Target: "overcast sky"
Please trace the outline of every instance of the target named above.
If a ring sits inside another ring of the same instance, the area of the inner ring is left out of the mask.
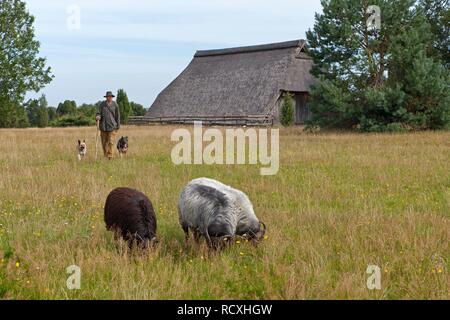
[[[35,16],[36,35],[41,44],[41,55],[47,57],[48,65],[52,67],[55,79],[38,94],[30,93],[28,97],[37,97],[42,93],[46,94],[49,105],[54,106],[66,99],[75,100],[78,104],[95,102],[102,98],[106,90],[117,91],[120,87],[126,90],[130,99],[149,107],[159,92],[167,86],[190,62],[196,50],[269,43],[305,38],[305,32],[314,24],[314,13],[321,10],[320,0],[125,0],[26,0],[29,11]],[[80,24],[78,29],[76,18],[78,9],[80,13]]]

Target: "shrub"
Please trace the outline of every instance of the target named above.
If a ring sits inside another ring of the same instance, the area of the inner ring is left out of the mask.
[[[283,94],[283,103],[281,108],[280,117],[280,122],[282,125],[286,127],[291,126],[294,124],[294,102],[292,96],[293,95],[288,92],[287,92]]]
[[[95,119],[81,115],[66,115],[68,116],[63,116],[53,121],[52,121],[50,125],[54,127],[61,127],[82,126],[91,126],[95,125]]]

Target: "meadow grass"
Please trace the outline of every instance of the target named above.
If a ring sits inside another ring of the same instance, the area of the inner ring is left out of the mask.
[[[389,135],[340,133],[306,134],[298,128],[280,130],[280,171],[276,176],[262,177],[257,166],[241,166],[173,165],[170,156],[174,143],[169,140],[174,126],[133,127],[122,128],[120,134],[130,136],[130,153],[126,159],[94,161],[95,128],[0,130],[0,298],[7,299],[402,299],[449,299],[450,173],[450,132],[433,132]],[[258,248],[243,242],[218,253],[209,253],[205,245],[186,244],[178,221],[177,204],[179,193],[187,182],[198,177],[214,178],[246,192],[252,200],[257,216],[268,225],[268,238]],[[157,211],[159,246],[148,253],[130,252],[123,243],[117,243],[104,227],[102,207],[109,192],[120,185],[135,188],[147,193]],[[368,265],[379,265],[382,271],[382,289],[370,291],[366,286]],[[68,290],[66,267],[76,265],[82,269],[81,290]],[[77,139],[87,139],[88,159],[78,163],[75,150]]]

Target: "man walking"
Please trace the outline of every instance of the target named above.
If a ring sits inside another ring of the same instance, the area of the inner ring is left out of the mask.
[[[105,96],[106,100],[101,103],[98,109],[96,120],[99,124],[99,128],[101,132],[101,138],[104,156],[110,160],[113,158],[114,138],[120,128],[120,116],[119,107],[117,103],[113,100],[114,96],[111,91],[108,91]]]

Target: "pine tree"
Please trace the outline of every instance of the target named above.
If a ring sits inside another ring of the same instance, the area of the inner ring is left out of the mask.
[[[430,25],[433,36],[432,42],[431,53],[435,58],[441,59],[448,69],[450,66],[450,0],[419,0],[419,7],[425,14]]]
[[[370,1],[374,5],[378,5],[381,10],[381,25],[377,28],[371,28],[369,23],[371,14],[365,0],[323,0],[323,14],[317,14],[314,29],[307,33],[310,53],[316,63],[313,72],[320,80],[311,93],[311,108],[313,115],[311,124],[326,127],[351,129],[355,128],[366,131],[381,131],[415,129],[441,128],[448,125],[449,74],[442,65],[431,58],[428,53],[433,37],[430,27],[422,10],[416,8],[414,0],[382,1]]]

